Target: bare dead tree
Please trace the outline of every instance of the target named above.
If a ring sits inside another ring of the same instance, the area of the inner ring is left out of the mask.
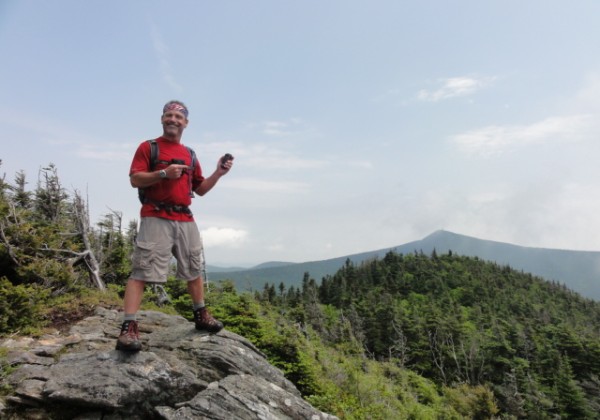
[[[153,284],[152,287],[153,291],[157,294],[157,298],[156,301],[158,306],[162,306],[166,304],[171,302],[171,300],[168,294],[163,286],[159,284]]]
[[[96,256],[100,266],[102,266],[107,255],[111,254],[115,247],[116,238],[122,234],[122,219],[123,217],[122,212],[116,211],[109,208],[110,213],[103,215],[103,219],[96,224],[100,229],[96,249]],[[106,243],[104,243],[104,238],[106,238]]]
[[[468,377],[465,372],[463,375],[463,367],[465,371],[467,371],[469,362],[468,358],[464,356],[464,364],[467,366],[463,366],[463,362],[461,355],[459,355],[454,341],[454,337],[450,334],[447,334],[445,341],[446,345],[449,350],[450,355],[455,364],[456,370],[455,376],[458,382],[467,382]],[[462,341],[459,346],[462,347]]]
[[[100,266],[95,256],[89,236],[90,227],[89,222],[89,210],[85,202],[78,191],[74,191],[73,208],[77,232],[81,237],[85,249],[82,255],[87,267],[92,283],[99,289],[103,291],[107,289],[100,275]]]
[[[6,247],[8,254],[10,258],[16,266],[20,266],[21,264],[17,257],[12,245],[7,237],[5,233],[5,225],[3,220],[0,220],[0,240],[5,247]]]
[[[468,350],[463,342],[461,345],[465,359],[468,360],[468,374],[472,384],[476,384],[481,383],[486,361],[485,353],[482,348],[481,339],[475,336],[470,339]]]
[[[388,350],[390,359],[393,357],[397,358],[400,367],[404,367],[409,360],[409,354],[410,348],[408,345],[408,340],[402,329],[401,325],[394,319],[392,325],[396,335],[396,339],[394,341],[392,345]]]
[[[439,371],[442,378],[444,384],[447,384],[447,379],[445,370],[444,355],[441,340],[438,336],[438,330],[437,327],[434,331],[428,330],[428,335],[430,347],[430,351],[432,356],[432,361]]]

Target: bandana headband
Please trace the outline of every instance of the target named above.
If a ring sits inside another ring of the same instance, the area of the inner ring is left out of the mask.
[[[188,116],[188,111],[186,107],[178,103],[168,103],[164,106],[163,110],[163,114],[167,112],[168,111],[176,111],[180,112],[185,115],[186,119]]]

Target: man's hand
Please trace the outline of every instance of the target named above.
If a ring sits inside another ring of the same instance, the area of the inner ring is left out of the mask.
[[[186,165],[178,164],[171,164],[166,168],[164,169],[166,173],[166,178],[172,179],[176,179],[181,177],[181,175],[190,168]]]
[[[225,161],[223,161],[225,155],[219,159],[217,163],[217,167],[214,173],[210,176],[202,181],[202,182],[195,191],[198,195],[203,196],[215,186],[221,176],[227,174],[233,165],[233,156]]]
[[[231,168],[233,165],[233,161],[234,157],[228,153],[227,153],[219,159],[217,166],[217,172],[219,175],[223,175],[227,173]]]
[[[148,187],[161,181],[164,179],[178,179],[186,171],[190,169],[187,165],[177,164],[172,164],[162,170],[158,170],[151,172],[138,172],[130,175],[130,182],[133,188],[143,188]],[[165,175],[160,174],[164,171]]]

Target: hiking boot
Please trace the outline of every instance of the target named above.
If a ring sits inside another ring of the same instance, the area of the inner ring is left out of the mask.
[[[116,349],[119,350],[137,352],[142,348],[139,338],[138,321],[126,321],[123,322],[120,335],[117,340]]]
[[[223,323],[217,320],[210,314],[208,310],[204,307],[194,311],[194,316],[195,328],[198,330],[205,330],[209,332],[214,333],[219,332],[223,327]]]

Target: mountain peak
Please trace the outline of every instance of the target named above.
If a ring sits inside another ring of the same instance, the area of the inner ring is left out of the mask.
[[[428,240],[433,240],[442,238],[446,239],[447,238],[462,238],[477,239],[468,236],[452,232],[447,230],[441,229],[433,232],[422,239],[423,241]]]
[[[438,254],[450,252],[460,255],[474,257],[504,265],[551,280],[562,282],[573,290],[589,298],[600,299],[600,287],[598,281],[600,262],[600,252],[560,250],[528,247],[502,242],[480,239],[440,229],[419,240],[394,247],[356,254],[325,260],[291,264],[279,263],[263,264],[248,270],[217,275],[210,273],[213,280],[232,279],[240,289],[248,288],[257,290],[267,283],[278,284],[282,282],[288,286],[300,286],[304,274],[308,272],[311,277],[318,281],[326,276],[335,274],[349,259],[354,265],[373,258],[382,258],[390,251],[406,255],[416,252],[430,253],[435,250]]]

